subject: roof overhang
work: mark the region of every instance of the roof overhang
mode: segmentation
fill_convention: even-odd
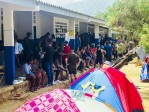
[[[104,20],[100,19],[87,15],[77,12],[67,9],[57,6],[46,3],[40,0],[0,0],[0,7],[5,7],[9,8],[8,7],[12,10],[17,11],[44,11],[59,15],[65,16],[67,17],[71,17],[73,19],[77,19],[81,20],[85,22],[97,24],[102,25],[106,25],[106,22]]]
[[[34,1],[30,0],[0,0],[0,6],[1,8],[5,8],[16,11],[37,11],[36,3]]]

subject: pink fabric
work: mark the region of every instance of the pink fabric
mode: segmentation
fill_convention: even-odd
[[[56,89],[56,90],[42,94],[43,95],[38,96],[26,103],[22,106],[15,111],[17,112],[80,112],[80,111],[69,95],[67,93],[65,90]]]

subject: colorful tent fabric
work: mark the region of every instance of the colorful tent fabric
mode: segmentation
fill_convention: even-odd
[[[70,90],[63,90],[57,89],[52,91],[51,91],[38,96],[34,98],[33,99],[26,103],[18,109],[17,108],[16,112],[93,112],[91,111],[96,112],[113,112],[110,108],[103,103],[99,102],[93,99],[95,98],[94,96],[87,93],[84,93],[80,91]]]
[[[149,74],[147,68],[148,70],[147,65],[146,63],[145,63],[142,68],[140,76],[141,81],[149,81]]]
[[[49,92],[45,93],[34,98],[28,102],[26,103],[18,109],[17,108],[16,112],[80,112],[80,111],[73,100],[71,98],[65,90],[60,90],[59,89]]]
[[[113,112],[113,110],[112,110],[107,106],[103,103],[99,102],[93,99],[95,99],[95,96],[94,96],[90,94],[79,91],[71,90],[66,90],[68,94],[72,97],[77,106],[80,110],[82,112]]]
[[[115,111],[120,112],[143,112],[142,100],[137,90],[133,84],[134,83],[129,82],[129,81],[122,72],[119,71],[113,68],[109,67],[110,68],[107,68],[99,70],[94,69],[94,72],[93,69],[84,74],[80,77],[74,82],[70,85],[70,89],[78,90],[80,91],[84,91],[97,96],[95,98],[97,101],[106,103],[110,105]],[[92,87],[92,85],[91,85],[84,89],[83,87],[82,89],[82,85],[87,84],[90,82],[94,84],[95,86],[94,88],[98,90],[99,88],[97,87],[101,86],[105,86],[106,87],[105,90],[101,91],[98,93],[93,92]]]
[[[116,69],[109,67],[111,68],[106,68],[101,70],[106,74],[106,75],[109,79],[113,86],[114,86],[122,104],[123,108],[125,112],[143,112],[142,100],[136,88],[133,83],[132,83],[126,78],[125,74]]]
[[[103,72],[99,70],[94,70],[93,72],[93,68],[90,73],[90,71],[85,74],[80,78],[74,82],[74,83],[69,86],[71,86],[70,89],[82,91],[84,91],[84,92],[92,94],[96,96],[96,98],[95,98],[97,101],[109,104],[112,108],[118,112],[124,112],[120,101],[114,87],[113,87],[108,78]],[[96,93],[94,94],[92,90],[92,88],[90,85],[87,89],[83,89],[82,86],[83,85],[89,83],[87,82],[91,82],[98,86],[104,86],[106,87],[105,90],[100,92],[96,94]]]

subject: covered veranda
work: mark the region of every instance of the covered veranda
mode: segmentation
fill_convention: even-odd
[[[97,42],[99,38],[99,26],[106,25],[105,21],[86,15],[59,7],[51,5],[52,4],[47,4],[38,0],[2,0],[0,1],[1,17],[1,41],[4,45],[4,57],[5,58],[0,60],[4,60],[5,70],[5,84],[9,85],[13,84],[13,80],[15,79],[16,75],[15,59],[14,52],[14,30],[17,32],[21,41],[23,38],[21,37],[25,36],[26,32],[32,32],[32,39],[34,44],[36,40],[37,40],[43,35],[47,32],[51,31],[50,32],[56,35],[58,41],[59,40],[64,40],[64,35],[65,32],[61,32],[63,36],[59,36],[59,34],[56,34],[56,26],[59,26],[55,23],[66,23],[67,25],[66,30],[69,34],[70,42],[71,47],[75,48],[75,34],[76,28],[77,28],[79,32],[84,33],[84,32],[88,32],[88,24],[92,24],[94,25],[93,30],[95,34],[95,38]]]

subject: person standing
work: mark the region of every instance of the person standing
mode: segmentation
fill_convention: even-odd
[[[62,63],[64,68],[66,68],[66,60],[67,56],[70,52],[70,46],[69,46],[67,41],[65,41],[64,44],[65,47],[64,47],[62,59]]]
[[[43,52],[44,52],[47,46],[46,43],[46,41],[49,37],[50,39],[51,34],[50,36],[50,32],[47,32],[46,34],[41,37],[40,38],[39,43],[39,47],[41,47]]]
[[[19,45],[17,41],[18,40],[18,36],[14,30],[14,39],[15,51],[15,56],[18,68],[19,67],[20,67],[19,54],[20,54],[19,49]]]
[[[52,39],[47,38],[49,39],[46,40],[46,44],[47,46],[45,50],[45,54],[43,60],[43,68],[46,72],[48,77],[48,82],[47,86],[51,86],[56,83],[53,82],[53,62],[54,48],[52,46]]]
[[[100,45],[97,46],[96,57],[94,67],[95,68],[97,63],[98,65],[99,63],[99,68],[102,68],[104,60],[103,55],[104,54],[106,54],[106,51],[101,49],[100,46]]]
[[[30,39],[32,34],[33,33],[27,32],[26,37],[24,39],[24,47],[23,45],[24,49],[24,56],[25,60],[31,57],[32,57],[33,54],[31,42]]]
[[[77,79],[76,75],[77,73],[77,69],[79,65],[80,61],[79,56],[76,54],[75,54],[73,49],[71,49],[71,52],[66,59],[67,69],[68,67],[69,74],[71,78],[71,82],[72,82]],[[73,79],[73,77],[74,77],[74,78]]]

